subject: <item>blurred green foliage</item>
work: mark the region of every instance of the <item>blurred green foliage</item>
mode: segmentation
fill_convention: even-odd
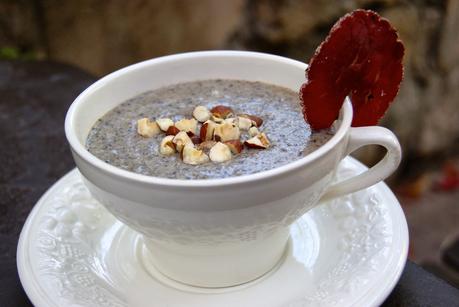
[[[37,59],[37,55],[35,52],[31,51],[21,51],[20,49],[15,47],[6,46],[4,47],[0,47],[0,60],[15,60],[13,59],[20,60],[33,60]]]

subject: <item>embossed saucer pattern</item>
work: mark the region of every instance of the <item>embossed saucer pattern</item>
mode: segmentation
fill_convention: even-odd
[[[217,289],[196,288],[180,284],[161,275],[148,261],[141,236],[118,221],[91,197],[81,180],[79,172],[75,169],[59,180],[38,202],[26,222],[20,237],[17,255],[18,268],[21,281],[27,294],[36,307],[71,306],[171,306],[289,306],[378,306],[388,296],[398,280],[406,262],[408,243],[408,232],[405,218],[397,200],[388,187],[383,183],[339,199],[318,205],[293,224],[288,248],[281,262],[270,272],[258,280],[241,286]],[[341,179],[366,170],[364,166],[351,157],[341,162],[336,178]]]

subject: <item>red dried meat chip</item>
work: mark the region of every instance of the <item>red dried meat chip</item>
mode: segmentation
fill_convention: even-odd
[[[344,16],[334,25],[325,41],[318,47],[315,54],[312,58],[306,71],[307,82],[300,88],[300,96],[304,117],[314,130],[329,128],[337,116],[346,96],[350,98],[353,106],[354,114],[352,126],[376,125],[378,121],[383,115],[397,94],[403,75],[402,59],[404,54],[404,48],[402,43],[398,38],[396,30],[390,25],[388,21],[372,11],[364,10],[356,10]]]

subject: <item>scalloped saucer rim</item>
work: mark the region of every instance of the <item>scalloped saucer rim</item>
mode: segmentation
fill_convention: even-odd
[[[78,171],[74,169],[60,179],[41,197],[28,217],[21,233],[17,253],[17,262],[20,279],[27,294],[36,307],[63,306],[150,306],[152,299],[160,299],[160,306],[290,306],[379,306],[390,293],[401,276],[407,258],[408,244],[408,229],[402,209],[390,189],[382,182],[367,189],[333,201],[321,204],[310,211],[292,225],[289,246],[283,260],[274,270],[258,281],[224,291],[208,292],[183,285],[154,274],[143,256],[142,237],[119,222],[98,203],[88,198],[89,194],[81,182]],[[359,161],[349,157],[341,162],[337,177],[345,177],[366,169]],[[131,245],[128,249],[114,249]]]

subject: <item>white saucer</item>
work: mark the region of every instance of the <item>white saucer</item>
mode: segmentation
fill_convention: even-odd
[[[145,261],[142,236],[128,228],[118,221],[93,199],[81,181],[79,172],[75,169],[55,183],[38,202],[25,223],[18,245],[17,260],[20,279],[28,296],[36,307],[67,306],[200,306],[290,306],[375,306],[381,304],[394,287],[400,276],[406,262],[408,245],[408,232],[405,218],[398,202],[390,190],[383,182],[368,189],[318,206],[303,216],[292,226],[289,247],[281,263],[269,273],[259,280],[246,285],[226,289],[210,290],[183,285],[163,277]],[[364,166],[352,158],[347,158],[341,163],[338,175],[340,179],[365,170]]]

